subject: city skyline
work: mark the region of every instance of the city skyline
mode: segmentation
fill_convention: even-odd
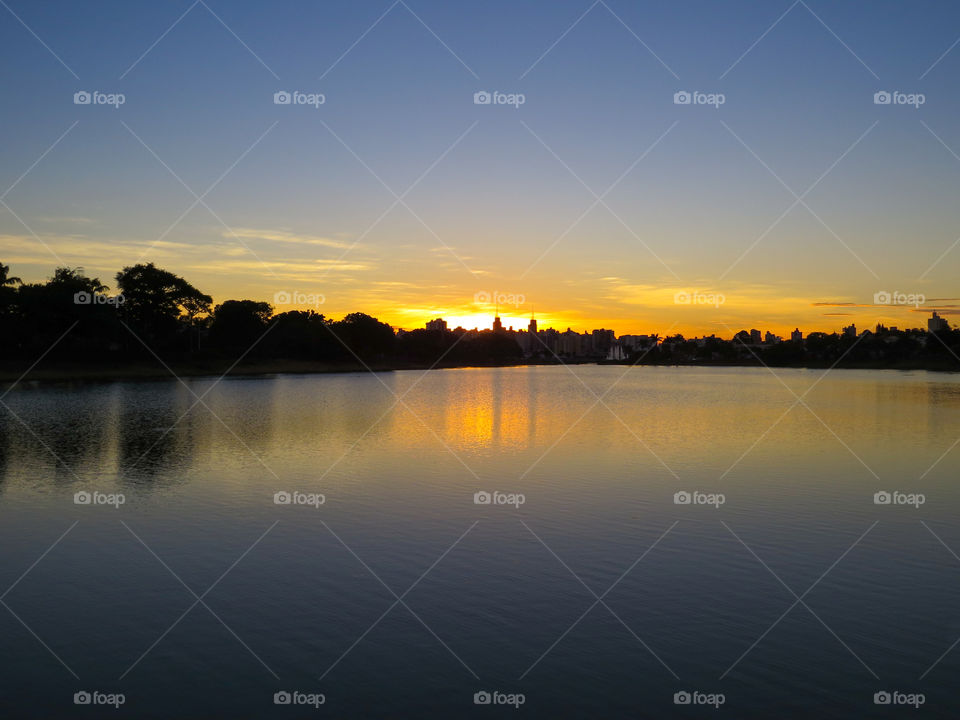
[[[522,333],[550,331],[555,332],[574,332],[584,336],[599,332],[612,332],[617,339],[624,336],[662,339],[680,335],[687,339],[729,339],[715,334],[698,336],[688,336],[681,332],[662,333],[652,329],[642,333],[629,332],[619,333],[616,328],[599,328],[579,329],[568,326],[564,329],[543,324],[531,314],[526,327],[520,325],[516,327],[503,321],[503,314],[494,314],[489,327],[469,327],[449,322],[446,318],[439,317],[426,321],[424,329],[429,330],[499,331],[513,333]],[[761,343],[757,338],[763,337],[763,343],[780,342],[787,340],[800,341],[812,333],[835,334],[841,335],[850,334],[858,336],[864,332],[873,332],[867,326],[857,330],[855,321],[837,330],[815,329],[802,330],[798,326],[784,336],[779,335],[768,328],[743,327],[739,329],[730,329],[731,341],[741,332],[747,332],[753,335],[756,345]],[[874,327],[895,332],[913,330],[932,332],[951,329],[949,320],[936,310],[931,310],[931,317],[924,320],[920,325],[900,327],[894,325],[888,326],[878,320]],[[396,330],[406,332],[417,328],[395,328]]]

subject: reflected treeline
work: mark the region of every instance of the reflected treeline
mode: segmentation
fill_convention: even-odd
[[[188,389],[179,383],[164,383],[160,385],[152,384],[122,385],[115,404],[111,408],[115,433],[114,446],[106,449],[114,455],[114,471],[120,484],[162,483],[173,484],[190,468],[197,448],[209,441],[210,431],[209,422],[199,415],[209,413],[199,406],[189,410],[195,399]]]
[[[9,407],[0,416],[2,446],[0,450],[0,475],[7,481],[46,483],[52,478],[56,483],[65,485],[75,482],[77,476],[102,473],[103,450],[112,444],[109,411],[111,389],[107,386],[91,387],[66,382],[42,388],[24,387],[7,395],[3,402]]]
[[[0,331],[7,340],[2,358],[7,364],[33,360],[46,352],[46,361],[69,366],[118,367],[133,363],[156,362],[157,355],[169,361],[200,366],[243,356],[246,362],[292,360],[350,366],[416,364],[501,364],[519,359],[523,354],[514,338],[503,332],[435,329],[396,334],[390,326],[364,313],[352,313],[336,321],[314,311],[289,311],[276,314],[269,303],[251,300],[228,300],[213,307],[212,298],[178,276],[151,263],[126,267],[116,274],[115,292],[98,278],[87,277],[80,268],[57,267],[47,282],[26,284],[10,273],[10,268],[0,262]]]
[[[228,378],[216,385],[214,380],[122,383],[44,384],[39,387],[19,387],[4,398],[11,411],[0,415],[0,489],[13,484],[47,486],[51,481],[66,487],[79,481],[93,485],[113,484],[142,491],[184,483],[198,464],[208,463],[216,468],[236,458],[245,463],[258,463],[251,454],[264,455],[277,442],[274,425],[283,408],[275,403],[276,381],[252,383]],[[242,393],[229,384],[243,383]]]
[[[56,484],[70,485],[80,481],[94,483],[177,483],[190,466],[198,447],[208,441],[211,431],[208,420],[197,418],[199,413],[209,413],[199,407],[176,422],[194,400],[187,390],[177,383],[99,384],[74,385],[58,383],[40,388],[18,388],[4,399],[11,411],[0,417],[0,476],[4,483],[48,484],[52,478]]]

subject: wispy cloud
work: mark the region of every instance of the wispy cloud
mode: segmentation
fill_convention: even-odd
[[[94,219],[80,216],[34,216],[32,219],[37,222],[43,223],[62,224],[89,225],[96,222]]]
[[[935,311],[942,315],[947,315],[960,314],[960,305],[952,304],[929,305],[929,303],[923,307],[913,308],[910,309],[911,312],[927,314]]]
[[[248,272],[260,275],[269,267],[279,276],[294,273],[303,278],[316,280],[312,273],[323,271],[365,271],[371,269],[371,265],[363,263],[321,259],[313,259],[298,261],[268,261],[262,262],[255,258],[239,258],[230,260],[216,259],[206,260],[190,263],[193,268],[230,270],[238,272]]]
[[[351,243],[329,237],[308,234],[298,233],[285,229],[232,228],[232,232],[223,231],[222,236],[226,238],[240,238],[245,240],[262,241],[300,245],[318,246],[336,249],[346,249],[355,247]]]

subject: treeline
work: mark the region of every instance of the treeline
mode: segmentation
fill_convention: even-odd
[[[761,345],[752,344],[749,331],[740,331],[730,340],[707,338],[701,341],[686,339],[681,335],[666,337],[655,347],[633,353],[625,362],[640,364],[766,365],[772,367],[830,367],[871,368],[921,368],[941,370],[960,370],[960,329],[948,329],[932,332],[922,329],[897,330],[878,325],[874,331],[865,331],[856,337],[835,333],[812,332],[801,341],[786,341]]]
[[[488,331],[466,332],[418,330],[397,335],[389,325],[358,311],[335,321],[318,312],[294,310],[276,314],[269,303],[251,300],[229,300],[214,306],[211,297],[178,276],[151,263],[126,267],[116,274],[114,289],[78,268],[58,267],[46,282],[29,284],[10,274],[10,268],[0,262],[0,332],[5,340],[0,355],[5,362],[33,361],[45,353],[45,361],[62,364],[109,365],[155,360],[155,355],[167,361],[183,363],[206,360],[296,360],[343,366],[378,366],[484,364],[503,364],[519,360],[523,354],[513,338]]]

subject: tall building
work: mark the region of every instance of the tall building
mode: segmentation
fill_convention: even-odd
[[[531,318],[528,326],[528,332],[533,333],[537,333],[537,323],[532,310],[531,314]]]
[[[503,328],[502,323],[499,314],[498,307],[496,313],[493,324],[493,331],[497,333],[503,333]]]
[[[560,335],[559,331],[552,328],[547,329],[539,332],[537,336],[537,343],[543,351],[549,354],[556,354],[558,350]]]
[[[762,342],[762,338],[761,331],[757,329],[750,329],[750,335],[751,343],[755,345],[760,345]]]
[[[574,357],[583,355],[584,351],[583,342],[584,336],[569,328],[563,333],[559,335],[559,348],[560,354]]]
[[[938,315],[938,313],[934,311],[931,318],[927,322],[927,328],[929,332],[936,332],[949,329],[949,324],[946,319]]]
[[[437,318],[426,323],[426,329],[435,331],[437,330],[442,331],[446,331],[448,328],[447,322],[441,318]]]
[[[845,337],[857,338],[857,332],[855,324],[851,324],[850,326],[843,327],[842,331],[842,335]]]
[[[591,332],[592,346],[592,351],[596,354],[601,354],[606,355],[614,344],[615,338],[615,331],[606,329],[596,329]]]
[[[803,336],[802,332],[797,328],[791,332],[791,341],[796,342],[802,342]]]

